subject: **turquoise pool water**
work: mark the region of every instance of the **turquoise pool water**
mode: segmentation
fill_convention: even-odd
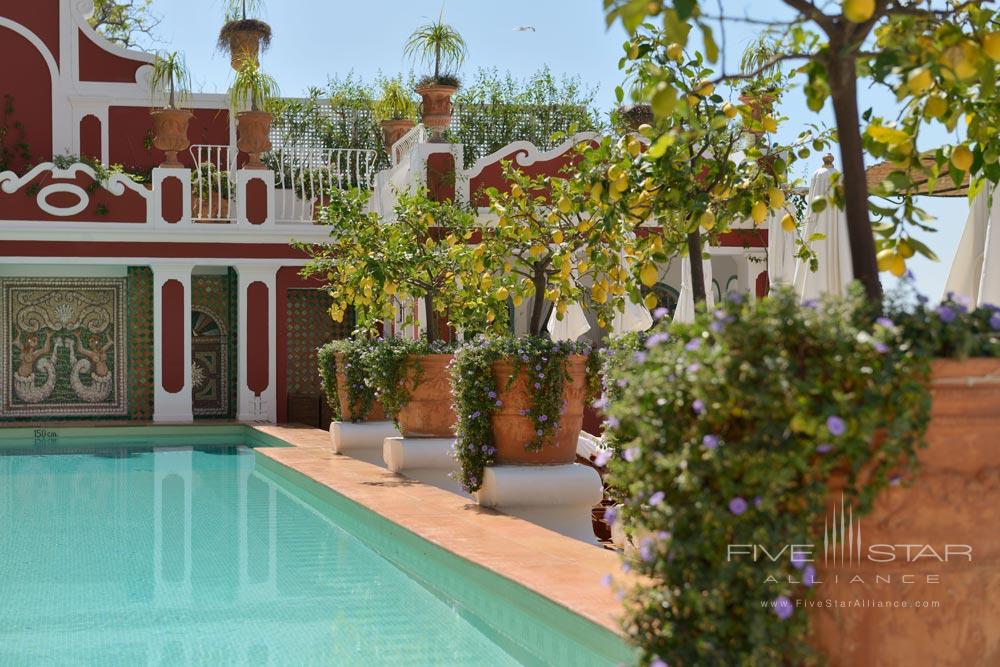
[[[0,453],[0,665],[497,665],[542,664],[530,651],[504,638],[458,604],[422,585],[338,525],[309,494],[258,464],[250,448],[181,448],[114,450],[82,454]]]

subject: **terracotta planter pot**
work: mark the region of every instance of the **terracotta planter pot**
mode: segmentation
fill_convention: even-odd
[[[400,411],[398,417],[400,434],[406,437],[454,437],[457,419],[453,409],[449,373],[447,368],[454,356],[449,354],[433,354],[409,358],[420,366],[419,383],[416,383],[416,370],[410,369],[405,380],[410,389],[410,400]]]
[[[338,352],[335,356],[336,369],[335,376],[337,385],[338,399],[341,417],[342,421],[382,421],[386,419],[384,408],[377,400],[373,402],[372,406],[367,415],[360,419],[354,419],[354,415],[352,415],[348,394],[348,388],[346,374],[344,370],[344,355]]]
[[[247,61],[259,61],[260,45],[260,34],[255,31],[239,31],[232,33],[229,44],[231,59],[231,67],[238,72]]]
[[[422,96],[421,111],[422,123],[431,131],[431,142],[444,142],[444,133],[450,126],[453,110],[452,97],[457,90],[455,86],[436,84],[417,86],[416,92]]]
[[[247,111],[238,113],[237,127],[238,135],[237,146],[240,151],[246,153],[249,158],[246,169],[266,169],[260,158],[260,154],[271,150],[272,145],[269,139],[269,135],[272,119],[272,113],[258,111]]]
[[[393,119],[381,121],[381,125],[386,152],[391,155],[393,145],[415,126],[415,122],[410,119]]]
[[[533,389],[529,386],[527,372],[520,372],[508,389],[507,383],[514,372],[514,365],[508,361],[498,361],[491,365],[502,405],[493,415],[491,421],[497,464],[544,465],[573,463],[576,459],[577,443],[582,426],[586,389],[586,357],[579,355],[571,355],[566,362],[569,376],[564,385],[563,398],[566,407],[560,417],[560,424],[554,435],[547,441],[539,451],[526,451],[525,446],[536,438],[533,420],[529,417],[521,416],[520,411],[531,409]]]
[[[850,602],[857,599],[939,602],[939,608],[809,608],[813,644],[827,656],[829,666],[1000,664],[1000,529],[1000,359],[974,359],[966,361],[937,360],[933,363],[931,420],[926,436],[928,447],[919,452],[920,470],[912,485],[890,486],[879,497],[871,514],[861,519],[861,562],[826,564],[821,552],[816,555],[818,575],[817,599]],[[971,545],[973,560],[952,554],[946,562],[927,556],[908,563],[905,549],[897,548],[893,562],[873,562],[864,556],[870,546],[875,545],[930,545],[942,558],[947,545]],[[862,577],[865,583],[844,583],[856,576]],[[839,493],[830,503],[839,507]]]
[[[179,168],[183,166],[177,159],[177,153],[187,150],[190,145],[187,134],[189,121],[193,117],[192,113],[186,110],[165,108],[155,110],[151,112],[154,136],[153,143],[154,147],[165,152],[166,156],[165,161],[159,166],[167,168]]]

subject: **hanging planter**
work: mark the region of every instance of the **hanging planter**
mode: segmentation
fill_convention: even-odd
[[[272,120],[272,113],[262,110],[279,94],[277,85],[273,78],[262,71],[256,61],[247,61],[238,71],[230,91],[230,103],[234,110],[249,108],[249,111],[237,111],[237,148],[248,155],[247,169],[267,169],[260,159],[261,154],[270,150],[272,146],[269,137]]]

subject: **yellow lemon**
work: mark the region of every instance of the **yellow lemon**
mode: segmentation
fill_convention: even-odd
[[[901,277],[906,271],[906,262],[900,255],[895,254],[889,268],[890,273],[896,277]]]
[[[513,299],[512,299],[514,307],[519,307],[523,302],[523,297],[520,295],[514,295]]]
[[[931,96],[926,101],[924,109],[924,115],[928,118],[933,118],[938,119],[944,116],[948,110],[948,105],[945,98],[938,96]]]
[[[758,201],[753,204],[752,209],[752,217],[756,225],[762,224],[766,217],[768,212],[768,207],[764,202]]]
[[[591,296],[594,302],[599,304],[603,304],[607,302],[608,295],[605,289],[599,284],[595,284],[592,288],[591,292]]]
[[[915,252],[914,247],[906,241],[902,239],[897,245],[897,251],[903,258],[907,259],[913,256]]]
[[[933,84],[933,78],[929,69],[925,67],[921,67],[913,70],[908,74],[907,83],[910,93],[914,95],[919,95],[925,92],[931,88]]]
[[[785,214],[781,220],[781,224],[782,228],[785,232],[791,232],[795,231],[796,227],[796,222],[794,217],[790,214]]]
[[[558,201],[558,208],[562,213],[567,214],[571,212],[572,208],[572,202],[567,196],[563,195]]]
[[[726,117],[732,119],[737,115],[738,111],[737,107],[730,102],[726,102],[722,107],[722,111]]]
[[[683,47],[678,43],[671,43],[667,48],[667,57],[675,61],[679,62],[683,59],[684,55]]]
[[[496,294],[496,298],[502,301],[507,300],[509,293],[507,289],[502,287],[497,290]]]
[[[656,267],[653,263],[647,263],[641,268],[639,277],[642,283],[649,288],[655,285],[659,277],[658,271]]]
[[[559,244],[563,243],[564,238],[564,233],[560,230],[556,230],[552,235],[552,239],[554,243]]]
[[[520,185],[515,183],[510,190],[511,195],[520,198],[523,194],[523,190]]]
[[[702,79],[698,84],[694,92],[698,95],[705,97],[711,96],[715,90],[715,86],[709,79]]]
[[[643,299],[643,304],[647,309],[652,310],[658,306],[658,300],[655,294],[649,292]]]
[[[777,121],[771,115],[765,116],[762,120],[763,129],[767,132],[773,132],[777,131]]]
[[[786,200],[785,195],[779,188],[771,188],[769,191],[769,199],[770,207],[774,209],[780,208],[784,205]]]
[[[956,168],[962,171],[968,171],[972,164],[973,160],[973,155],[970,149],[964,145],[960,145],[953,150],[951,156],[951,162]]]
[[[639,54],[639,47],[638,43],[633,42],[630,46],[629,51],[629,58],[634,60],[638,58]]]
[[[877,254],[877,267],[879,271],[888,271],[891,264],[896,253],[893,249],[884,249]]]
[[[854,23],[862,23],[871,18],[875,10],[875,0],[845,0],[843,4],[843,15],[850,21]]]
[[[386,283],[383,289],[386,295],[392,295],[396,294],[397,290],[396,284],[392,283]]]
[[[995,31],[985,35],[982,42],[983,49],[990,58],[995,61],[1000,61],[1000,31]]]
[[[603,184],[600,182],[598,182],[593,185],[590,195],[591,200],[595,203],[600,203],[603,193]]]
[[[706,210],[700,217],[699,222],[700,226],[706,230],[710,230],[715,227],[716,222],[716,218],[714,213],[710,210]]]
[[[628,152],[632,157],[636,157],[640,154],[642,149],[642,145],[640,141],[633,137],[631,137],[627,145]]]

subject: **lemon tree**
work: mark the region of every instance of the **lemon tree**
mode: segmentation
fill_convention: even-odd
[[[394,222],[382,222],[377,214],[366,209],[369,193],[358,190],[344,191],[334,189],[321,220],[331,228],[329,243],[300,246],[310,254],[311,260],[303,270],[304,275],[322,277],[332,299],[331,316],[341,322],[349,308],[353,308],[358,328],[374,334],[384,320],[393,318],[402,305],[420,301],[426,306],[426,312],[439,314],[451,325],[468,333],[506,329],[507,304],[496,298],[483,262],[485,248],[477,243],[478,224],[473,210],[450,201],[442,202],[431,200],[425,192],[398,195]],[[436,334],[432,327],[425,327],[428,342],[433,342]],[[413,315],[406,315],[406,323],[412,323]]]
[[[1000,56],[1000,27],[996,2],[900,0],[845,0],[821,3],[810,0],[782,0],[790,11],[788,19],[728,18],[711,14],[721,5],[700,0],[604,0],[608,23],[620,22],[641,46],[646,25],[662,26],[655,48],[669,55],[682,53],[694,28],[700,36],[706,61],[717,62],[720,50],[714,36],[725,21],[752,21],[780,43],[773,57],[758,66],[760,72],[793,62],[809,109],[818,112],[829,100],[836,123],[843,175],[827,203],[845,208],[854,275],[864,285],[869,300],[882,301],[879,268],[899,274],[905,271],[905,259],[917,252],[933,257],[931,249],[911,236],[911,230],[929,230],[928,216],[913,203],[916,193],[943,189],[947,180],[957,185],[968,179],[974,195],[985,180],[1000,181],[1000,98],[996,94]],[[662,111],[687,95],[665,69],[653,67],[647,73],[656,83],[641,90],[644,98]],[[894,91],[901,109],[889,119],[859,108],[859,87],[870,83]],[[956,141],[927,150],[917,150],[921,127],[933,122],[959,134]],[[891,162],[893,169],[869,192],[865,168],[865,154]],[[707,83],[714,84],[745,78],[748,74],[719,74]],[[869,204],[869,194],[882,196],[888,203]],[[642,58],[642,46],[633,48],[628,56]]]

